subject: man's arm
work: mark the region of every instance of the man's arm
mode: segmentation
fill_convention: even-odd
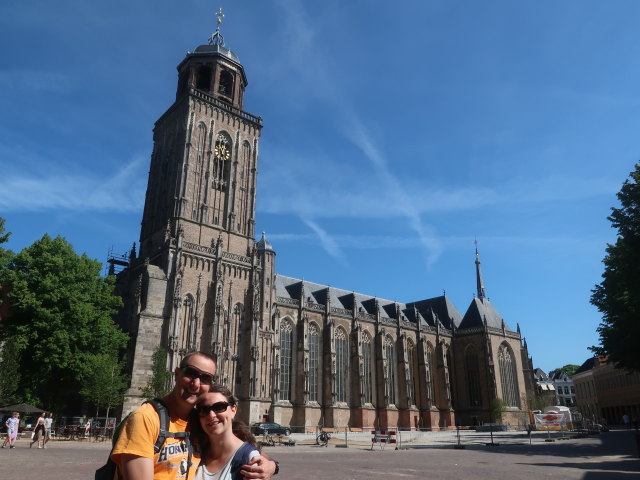
[[[154,474],[154,467],[152,459],[129,454],[122,454],[120,457],[120,465],[119,463],[120,470],[125,480],[153,480]]]
[[[276,470],[276,463],[271,459],[263,455],[259,455],[252,458],[248,464],[243,466],[241,472],[245,479],[256,479],[267,480],[273,476]]]

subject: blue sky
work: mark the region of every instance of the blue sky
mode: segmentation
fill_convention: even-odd
[[[640,76],[640,3],[633,1],[400,1],[354,0],[348,1],[248,0],[227,3],[222,31],[227,45],[242,61],[249,80],[244,109],[265,119],[260,149],[256,232],[265,231],[277,252],[277,273],[406,303],[446,293],[463,314],[475,293],[474,238],[478,239],[487,295],[510,326],[520,325],[536,365],[546,371],[570,363],[582,364],[597,339],[598,312],[589,303],[590,290],[600,279],[605,245],[616,238],[606,219],[619,188],[639,158]],[[215,28],[215,4],[199,0],[125,2],[4,0],[0,10],[0,212],[12,234],[8,247],[18,251],[47,233],[64,236],[78,251],[104,262],[109,250],[125,253],[138,238],[155,120],[170,106],[176,93],[176,69],[186,52],[205,42]]]

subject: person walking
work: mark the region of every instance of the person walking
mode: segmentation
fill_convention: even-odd
[[[155,453],[154,446],[160,433],[160,419],[154,407],[150,403],[145,403],[131,414],[126,421],[112,450],[111,458],[126,480],[192,480],[200,460],[196,454],[192,457],[187,438],[166,437],[163,446]],[[180,433],[186,431],[188,418],[199,396],[208,392],[212,385],[217,365],[211,355],[201,352],[193,352],[184,356],[178,367],[174,371],[175,385],[172,391],[162,399],[170,417],[169,432]],[[269,479],[276,470],[276,463],[261,454],[242,467],[246,479]]]
[[[8,443],[9,448],[15,448],[15,442],[17,438],[18,432],[19,427],[20,417],[18,412],[13,412],[11,417],[6,420],[5,424],[7,432],[4,442],[1,448],[5,448]]]
[[[53,415],[50,411],[46,416],[44,423],[44,429],[45,427],[44,436],[43,448],[46,448],[46,444],[47,444],[51,437],[51,432],[53,420]]]
[[[36,423],[32,440],[30,444],[30,449],[34,443],[38,443],[38,449],[43,448],[44,443],[45,421],[45,416],[46,412],[42,412]],[[39,444],[42,439],[43,445]]]

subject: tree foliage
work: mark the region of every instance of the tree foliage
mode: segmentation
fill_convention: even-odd
[[[147,399],[157,398],[165,396],[170,391],[171,373],[167,369],[167,353],[166,349],[159,345],[152,356],[152,375],[146,386],[141,389],[141,393],[144,398]]]
[[[128,378],[124,373],[124,364],[118,360],[117,351],[112,353],[104,353],[88,356],[85,361],[84,370],[81,376],[81,384],[80,393],[86,400],[97,408],[105,408],[107,417],[111,408],[122,404],[124,392],[128,385]]]
[[[0,246],[0,268],[9,263],[14,253],[5,249]],[[12,232],[5,232],[5,219],[0,216],[0,245],[1,245],[7,242]]]
[[[20,402],[19,388],[19,384],[21,376],[21,370],[19,361],[17,345],[11,341],[6,341],[2,347],[0,354],[0,405],[14,404]]]
[[[500,398],[496,397],[490,401],[490,408],[493,423],[501,423],[502,421],[503,415],[506,409],[504,400]]]
[[[600,345],[591,348],[596,354],[609,356],[609,360],[615,363],[618,367],[633,371],[640,371],[640,356],[637,350],[637,342],[640,336],[640,165],[636,163],[635,167],[617,195],[621,207],[614,207],[608,219],[617,231],[616,243],[607,245],[606,255],[603,261],[605,268],[601,282],[592,291],[591,302],[603,315],[602,321],[598,329]]]
[[[580,367],[579,365],[571,364],[567,364],[562,367],[558,369],[554,370],[555,371],[561,371],[565,373],[570,377],[574,375],[575,373]]]
[[[0,270],[0,284],[11,286],[7,296],[9,307],[9,317],[1,331],[2,339],[15,345],[20,364],[21,374],[18,385],[18,391],[22,398],[37,401],[43,409],[58,411],[65,402],[70,392],[79,392],[85,368],[95,355],[111,354],[126,346],[127,336],[113,323],[112,316],[121,303],[120,298],[113,295],[113,279],[100,276],[101,264],[85,255],[80,256],[75,253],[72,246],[61,237],[53,238],[45,234],[42,238],[16,255],[9,264]]]

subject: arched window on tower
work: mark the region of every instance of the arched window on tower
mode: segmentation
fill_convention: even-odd
[[[233,94],[234,76],[230,71],[226,70],[222,70],[220,73],[220,78],[219,82],[218,93],[222,94],[232,100]]]
[[[347,401],[347,387],[348,365],[348,352],[347,337],[345,332],[342,328],[338,328],[335,335],[336,361],[336,401],[346,403]]]
[[[196,88],[203,91],[209,92],[211,89],[211,82],[212,74],[211,67],[207,66],[202,66],[197,70],[196,79]]]
[[[364,403],[373,404],[372,397],[373,399],[372,390],[372,362],[373,358],[372,351],[372,343],[371,338],[368,333],[364,333],[362,346],[363,362],[363,380],[362,385],[363,391]]]
[[[252,206],[250,199],[252,185],[252,167],[251,148],[248,142],[243,142],[241,150],[241,162],[238,168],[238,180],[239,188],[237,196],[239,201],[238,210],[238,232],[248,234],[250,233],[248,228],[249,220],[252,216],[250,210]]]
[[[319,355],[320,351],[319,346],[319,334],[317,326],[314,324],[310,324],[309,329],[309,400],[317,402],[318,400],[318,383]]]
[[[507,344],[503,344],[499,347],[498,356],[500,375],[500,380],[502,388],[502,398],[506,407],[519,407],[519,391],[517,383],[517,378],[515,362],[512,353]]]
[[[213,183],[213,188],[223,191],[226,189],[229,179],[230,164],[231,158],[231,140],[223,133],[219,133],[217,136],[214,148],[214,160]]]
[[[480,379],[478,355],[473,345],[469,345],[465,351],[465,355],[464,359],[468,393],[470,407],[477,407],[481,406],[481,400]]]
[[[291,400],[291,389],[292,351],[293,331],[292,324],[288,321],[282,321],[280,328],[280,400]]]
[[[391,337],[386,337],[385,342],[386,366],[386,372],[385,379],[388,395],[388,405],[395,404],[396,402],[396,355],[394,342]]]
[[[408,400],[408,406],[416,405],[416,383],[417,375],[416,377],[417,365],[416,360],[417,360],[414,343],[408,339],[407,344],[408,377],[407,380],[408,384],[407,393],[409,397]]]

